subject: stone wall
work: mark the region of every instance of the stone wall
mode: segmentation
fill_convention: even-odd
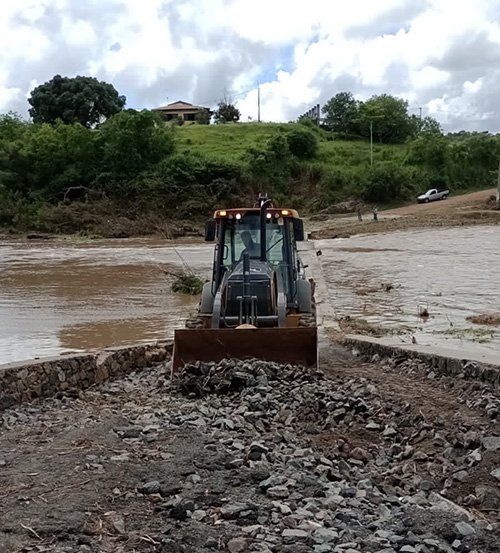
[[[64,391],[72,388],[79,389],[85,389],[93,384],[124,375],[137,369],[143,368],[152,364],[170,359],[173,347],[173,342],[159,342],[154,344],[142,344],[128,347],[116,348],[108,348],[96,353],[61,356],[8,364],[0,365],[0,410],[5,409],[13,405],[38,398],[51,396],[60,391]]]
[[[409,359],[416,359],[428,365],[434,373],[440,376],[454,376],[470,380],[478,380],[496,386],[500,386],[500,358],[499,365],[494,365],[463,359],[451,357],[386,345],[363,339],[359,339],[350,337],[345,339],[344,344],[359,351],[363,355],[370,356],[377,355],[382,358],[390,358],[398,360],[402,362]]]
[[[173,347],[171,340],[152,344],[143,344],[120,348],[108,348],[97,353],[92,353],[45,358],[23,362],[0,365],[0,410],[32,399],[52,396],[58,392],[73,389],[84,389],[96,383],[122,376],[133,371],[171,358]],[[343,341],[344,345],[357,349],[363,355],[371,356],[375,354],[384,357],[403,361],[414,358],[424,362],[437,374],[453,376],[486,382],[500,387],[500,366],[489,365],[462,359],[441,356],[430,353],[424,353],[349,337]]]

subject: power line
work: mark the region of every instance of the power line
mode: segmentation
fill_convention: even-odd
[[[228,96],[231,98],[237,98],[245,95],[249,93],[257,90],[257,92],[259,88],[258,86],[256,87],[252,87],[252,88],[245,91],[239,92],[233,91],[229,91],[226,93],[222,95],[224,96]],[[221,100],[221,96],[220,96],[216,99],[208,100],[201,102],[198,103],[202,104],[208,104],[212,105],[217,103]]]

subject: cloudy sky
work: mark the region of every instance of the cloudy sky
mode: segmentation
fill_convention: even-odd
[[[127,99],[127,106],[138,109],[157,107],[180,99],[210,107],[226,96],[238,105],[244,121],[257,119],[257,88],[260,83],[262,121],[292,121],[315,104],[322,104],[339,91],[350,91],[359,99],[364,100],[375,94],[386,93],[408,99],[411,113],[435,116],[447,131],[464,129],[500,132],[500,0],[60,0],[0,0],[0,114],[13,109],[27,118],[27,98],[31,89],[58,74],[65,76],[88,75],[112,83]]]

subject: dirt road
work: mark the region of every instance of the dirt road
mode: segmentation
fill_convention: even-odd
[[[289,368],[247,364],[212,369],[212,376],[185,376],[184,391],[169,386],[166,366],[159,366],[89,390],[6,411],[0,415],[0,551],[7,553],[22,552],[89,553],[141,552],[156,553],[228,551],[285,552],[367,552],[496,551],[500,534],[499,452],[500,448],[500,392],[478,382],[440,377],[417,363],[364,363],[337,347],[321,375],[304,374]]]
[[[495,195],[496,189],[489,189],[460,195],[451,195],[446,200],[440,201],[436,201],[425,204],[414,203],[410,205],[392,209],[381,212],[382,216],[400,216],[443,213],[446,214],[474,210],[481,210],[485,209],[488,199],[493,195]]]
[[[414,203],[403,207],[386,210],[378,212],[378,221],[373,220],[373,214],[370,207],[362,214],[363,219],[360,223],[354,214],[349,216],[325,215],[313,216],[307,225],[311,230],[310,237],[314,239],[322,239],[342,237],[346,237],[357,234],[386,232],[416,228],[435,227],[443,227],[482,224],[500,224],[500,210],[494,210],[488,201],[495,193],[496,189],[489,189],[462,195],[452,196],[445,200],[421,204]]]

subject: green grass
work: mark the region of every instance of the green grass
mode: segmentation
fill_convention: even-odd
[[[324,140],[320,142],[320,147],[318,156],[318,160],[331,165],[340,165],[355,166],[364,165],[369,166],[370,162],[370,146],[369,142],[361,140],[357,141],[346,141],[338,139],[331,141]],[[373,146],[373,159],[374,163],[385,161],[397,161],[402,163],[407,153],[407,145],[382,145],[378,144]]]
[[[269,123],[243,123],[229,124],[220,125],[185,125],[177,129],[177,142],[179,152],[199,153],[211,157],[221,157],[231,160],[239,160],[249,149],[262,145],[280,130],[284,131],[288,128],[287,124]]]
[[[176,129],[178,148],[180,152],[200,153],[212,157],[223,157],[236,160],[241,158],[249,149],[263,145],[267,140],[280,131],[285,132],[296,126],[303,127],[296,123],[238,123],[221,125],[185,125]],[[329,140],[329,133],[318,129],[317,133],[320,140],[317,161],[332,165],[338,164],[355,166],[360,165],[370,165],[370,143],[364,140],[348,141],[339,139]],[[386,145],[374,144],[373,149],[374,162],[394,160],[403,162],[407,151],[407,145]]]
[[[314,196],[322,204],[328,205],[351,198],[362,198],[369,203],[378,205],[379,209],[399,206],[414,202],[414,197],[432,186],[429,182],[431,172],[426,166],[408,163],[411,144],[373,144],[373,168],[370,164],[371,153],[369,140],[346,140],[336,137],[331,133],[316,127],[306,126],[310,131],[316,133],[319,140],[317,155],[312,159],[299,161],[293,173],[288,179],[286,194],[297,202],[299,197],[310,198]],[[205,125],[187,124],[176,128],[177,151],[181,154],[198,154],[209,159],[221,159],[240,165],[244,174],[248,167],[247,162],[250,158],[246,154],[254,148],[264,148],[268,140],[279,132],[287,133],[295,128],[305,128],[301,123],[235,123],[220,125]],[[452,194],[465,193],[490,187],[482,175],[476,186],[466,182],[471,177],[464,176],[465,182],[455,183],[449,185]],[[259,185],[261,174],[255,175],[251,176]],[[280,193],[286,189],[282,183]],[[264,169],[262,175],[265,181],[266,174]]]

